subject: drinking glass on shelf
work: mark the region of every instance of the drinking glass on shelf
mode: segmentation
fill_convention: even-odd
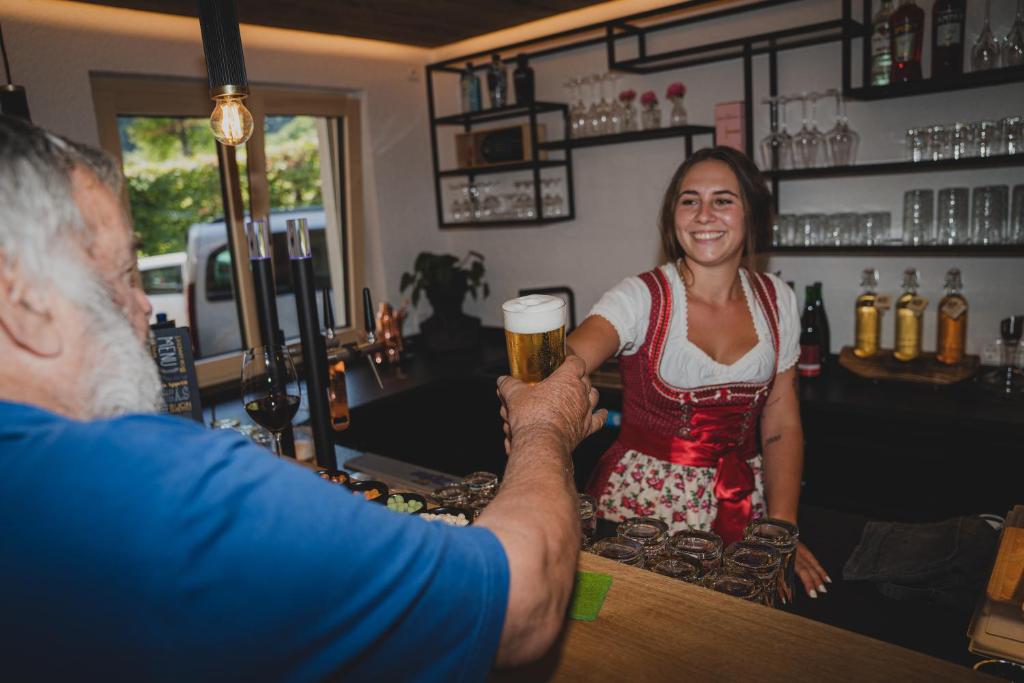
[[[499,181],[490,180],[492,181],[482,181],[478,183],[482,190],[481,213],[480,220],[489,221],[497,219],[500,206],[500,202],[493,192]]]
[[[1018,184],[1013,187],[1010,219],[1009,224],[1009,232],[1006,242],[1014,244],[1024,244],[1024,184]]]
[[[803,246],[807,247],[818,246],[821,244],[824,231],[825,221],[825,216],[822,214],[801,214],[796,217],[797,223],[797,228],[798,246]]]
[[[837,166],[851,165],[855,163],[860,135],[850,128],[846,111],[846,103],[840,90],[834,89],[827,93],[835,97],[835,124],[826,136],[828,155],[831,164]]]
[[[938,245],[954,245],[966,243],[969,209],[969,188],[961,187],[959,188],[946,188],[939,191],[937,203],[937,223]]]
[[[599,90],[601,96],[598,104],[600,123],[600,134],[604,135],[616,133],[612,113],[612,105],[610,99],[612,86],[610,76],[608,73],[601,75],[597,75]]]
[[[1002,132],[1001,132],[1003,147],[1006,154],[1019,154],[1024,153],[1024,117],[1020,116],[1010,116],[1002,119],[1001,124]]]
[[[241,380],[242,397],[246,412],[256,423],[270,431],[274,436],[279,456],[283,454],[282,434],[290,425],[300,405],[301,394],[294,366],[286,347],[277,345],[255,347],[244,352],[242,361]]]
[[[450,192],[454,195],[449,208],[450,217],[452,222],[462,222],[464,219],[463,215],[464,211],[464,204],[462,198],[462,184],[458,183],[448,185]]]
[[[800,131],[793,137],[794,155],[798,168],[812,168],[818,166],[819,152],[822,141],[822,136],[813,118],[812,110],[817,96],[812,93],[804,93],[800,95],[802,124]]]
[[[784,98],[778,97],[769,97],[762,101],[770,106],[770,133],[760,143],[762,158],[763,168],[773,170],[792,168],[792,153],[791,138],[788,134],[779,130],[779,118],[780,110],[784,108]]]
[[[1002,45],[1002,66],[1015,66],[1024,64],[1024,0],[1018,0],[1016,14],[1014,22],[1004,39]]]
[[[577,77],[570,77],[562,86],[568,90],[570,103],[569,116],[571,124],[571,130],[570,134],[572,138],[582,137],[585,133],[586,125],[586,109],[581,96],[581,79]]]
[[[797,244],[797,217],[792,214],[780,214],[778,218],[780,229],[781,246],[793,246]]]
[[[619,73],[613,72],[606,75],[609,86],[610,112],[611,122],[610,133],[620,133],[626,131],[626,112],[625,108],[620,101],[617,95],[619,88],[619,83],[622,77]]]
[[[978,157],[990,157],[1001,153],[1002,143],[1002,127],[1000,123],[996,121],[986,120],[973,123],[973,134]]]
[[[990,18],[991,0],[986,0],[984,21],[982,29],[971,50],[971,62],[973,71],[989,70],[999,66],[1000,49],[991,29]]]
[[[950,153],[951,157],[955,159],[960,159],[975,156],[977,151],[974,146],[973,127],[970,123],[956,122],[950,125],[950,140],[951,144]]]
[[[835,213],[827,215],[826,224],[827,246],[839,247],[850,245],[850,237],[851,230],[849,217],[853,214],[839,213]]]
[[[915,189],[906,192],[904,196],[903,221],[903,234],[905,243],[915,246],[921,246],[926,244],[933,238],[934,222],[933,218],[934,194],[931,189]]]
[[[585,135],[590,136],[600,135],[602,130],[601,111],[599,103],[599,75],[593,74],[583,78],[585,94],[585,98],[589,103],[586,116],[586,130]]]
[[[868,246],[874,246],[884,243],[888,236],[889,221],[887,219],[889,214],[882,212],[870,212],[857,215],[858,227],[859,243]]]
[[[927,158],[934,161],[942,160],[951,157],[951,144],[950,129],[945,126],[939,125],[934,125],[928,128],[928,151]]]
[[[972,243],[982,245],[994,245],[1002,243],[1007,220],[1007,204],[1008,186],[984,186],[974,188],[972,200]]]
[[[930,145],[929,138],[929,129],[926,127],[917,127],[906,130],[906,145],[907,159],[914,162],[925,161],[928,157],[928,150]]]

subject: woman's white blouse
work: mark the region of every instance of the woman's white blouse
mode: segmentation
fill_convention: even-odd
[[[742,288],[756,328],[758,344],[733,364],[725,365],[717,362],[688,340],[687,307],[684,284],[674,263],[669,263],[660,267],[671,286],[673,305],[668,335],[660,366],[661,378],[669,384],[681,388],[697,388],[709,385],[738,382],[767,382],[772,374],[775,357],[766,315],[757,304],[745,270],[740,270]],[[630,355],[640,350],[647,333],[651,304],[651,293],[638,275],[625,279],[602,296],[588,315],[599,315],[613,325],[619,336],[618,354]],[[769,275],[775,286],[780,318],[780,350],[778,372],[786,371],[797,362],[799,355],[800,319],[796,296],[791,288],[774,275]]]

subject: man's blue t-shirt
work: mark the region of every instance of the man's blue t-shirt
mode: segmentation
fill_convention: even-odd
[[[491,532],[482,528],[455,528],[396,513],[366,501],[296,465],[279,460],[234,432],[210,431],[178,418],[138,415],[93,422],[77,422],[27,405],[0,403],[0,670],[37,680],[304,681],[332,678],[389,680],[481,680],[489,672],[503,626],[510,576],[503,548]]]

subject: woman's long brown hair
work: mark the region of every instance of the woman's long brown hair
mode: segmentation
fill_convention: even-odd
[[[772,198],[766,180],[753,162],[743,153],[729,147],[718,146],[699,150],[686,159],[677,169],[673,175],[664,196],[659,216],[659,230],[665,256],[674,263],[685,257],[685,252],[676,235],[675,212],[680,183],[685,176],[696,164],[710,160],[719,161],[728,165],[737,179],[746,217],[743,256],[743,265],[750,273],[756,270],[755,256],[759,237],[765,237],[770,233],[773,217]],[[682,261],[681,272],[690,279],[686,263]]]

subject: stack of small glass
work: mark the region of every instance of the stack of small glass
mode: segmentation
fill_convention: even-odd
[[[670,535],[666,524],[656,518],[640,517],[623,520],[617,527],[617,535],[597,541],[590,548],[592,553],[629,565],[647,569],[660,574],[772,607],[792,601],[795,579],[795,556],[799,532],[795,524],[776,519],[763,519],[752,522],[745,530],[744,539],[734,543],[724,550],[721,538],[713,532],[690,530],[680,531]]]
[[[891,216],[889,212],[876,211],[862,213],[844,212],[829,214],[816,213],[798,214],[779,214],[772,228],[772,247],[829,247],[874,246],[892,242],[890,232]]]
[[[1020,154],[1024,152],[1024,117],[1018,115],[996,120],[987,120],[972,122],[960,122],[911,128],[906,131],[906,155],[908,160],[916,162]]]
[[[569,113],[571,124],[570,136],[574,138],[612,134],[637,130],[638,124],[637,113],[632,103],[633,97],[615,97],[616,82],[621,76],[616,73],[594,74],[572,77],[563,84],[568,93],[570,105]]]
[[[845,101],[840,90],[831,89],[824,92],[806,92],[801,94],[765,98],[762,102],[769,105],[771,133],[760,142],[763,169],[775,170],[854,165],[861,136],[849,126]],[[827,131],[819,130],[817,122],[817,101],[832,98],[835,104],[833,127]],[[789,133],[786,126],[786,106],[794,102],[801,102],[802,127],[794,136]]]
[[[1006,185],[974,187],[972,191],[965,187],[939,189],[936,212],[935,192],[929,189],[915,189],[904,194],[903,242],[910,245],[985,245],[1024,244],[1024,185],[1015,185],[1012,190]],[[972,197],[968,211],[968,196]]]
[[[516,220],[534,220],[538,214],[535,201],[534,184],[532,180],[503,181],[499,180],[478,180],[473,182],[454,183],[448,186],[452,196],[449,206],[449,221],[456,223],[468,223]],[[542,193],[541,210],[543,218],[555,218],[567,215],[567,208],[561,189],[562,177],[541,178]]]

